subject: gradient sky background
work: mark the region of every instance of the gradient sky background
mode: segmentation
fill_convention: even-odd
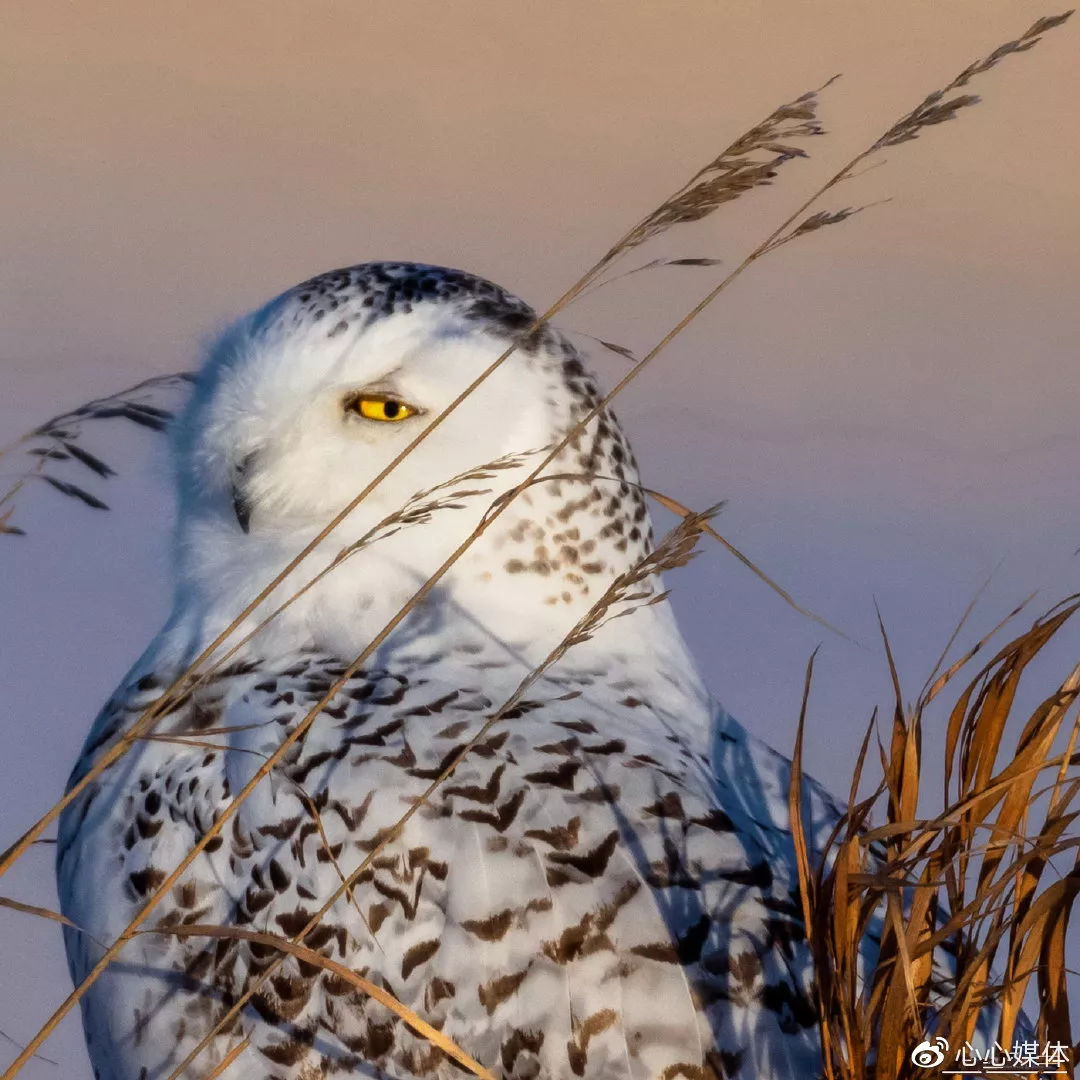
[[[774,106],[842,72],[822,101],[828,135],[776,182],[698,226],[676,230],[640,255],[721,257],[724,268],[651,270],[604,289],[563,315],[562,324],[644,351],[818,183],[932,89],[1048,11],[1030,2],[686,2],[463,0],[444,4],[253,0],[208,4],[10,0],[0,11],[0,443],[56,412],[148,376],[193,366],[202,344],[234,316],[317,271],[374,258],[410,258],[476,270],[544,307],[642,214]],[[628,390],[619,410],[649,482],[693,506],[729,499],[718,527],[809,606],[858,640],[845,643],[794,612],[715,546],[671,581],[684,627],[713,691],[742,722],[785,751],[791,749],[806,659],[822,643],[809,717],[808,769],[843,793],[872,706],[889,704],[888,678],[875,626],[875,597],[889,629],[907,696],[914,697],[969,599],[998,567],[964,640],[972,640],[1036,587],[1033,613],[1076,587],[1080,529],[1076,379],[1078,316],[1080,23],[979,80],[985,103],[888,156],[824,206],[892,200],[761,261]],[[168,606],[165,539],[171,509],[161,439],[120,429],[90,439],[123,473],[104,490],[116,513],[103,515],[35,490],[19,506],[28,537],[0,544],[0,663],[5,751],[0,761],[0,848],[55,802],[93,714],[163,620]],[[67,992],[59,935],[52,925],[0,910],[0,1031],[23,1042]],[[78,1024],[67,1021],[26,1077],[87,1077]],[[5,880],[0,893],[52,906],[51,850],[37,847]],[[1041,695],[1066,674],[1078,651],[1073,630],[1037,670]],[[622,371],[621,359],[596,357],[608,382]]]

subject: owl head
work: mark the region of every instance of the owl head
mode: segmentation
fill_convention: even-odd
[[[400,511],[414,498],[485,464],[515,460],[478,483],[466,484],[470,494],[363,547],[336,578],[336,590],[370,603],[376,588],[397,600],[438,567],[506,490],[519,483],[600,401],[597,385],[575,349],[519,299],[490,282],[460,271],[410,263],[369,263],[320,275],[289,290],[231,327],[212,348],[173,440],[179,492],[178,549],[183,591],[209,603],[225,581],[251,593],[349,504],[456,401],[456,406],[358,505],[322,545],[324,559],[333,557]],[[648,548],[650,527],[630,448],[611,412],[601,409],[524,492],[517,496],[446,581],[459,602],[482,585],[499,584],[504,599],[523,589],[545,607],[577,608]]]

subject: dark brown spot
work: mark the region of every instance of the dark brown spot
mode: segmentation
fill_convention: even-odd
[[[441,1000],[455,996],[456,988],[453,983],[440,977],[432,979],[425,991],[425,1006],[430,1011]]]
[[[441,944],[440,939],[436,938],[415,945],[408,949],[403,958],[401,968],[402,978],[407,979],[416,968],[427,961],[436,954]]]
[[[295,817],[283,819],[275,825],[267,825],[259,826],[258,833],[262,836],[269,836],[282,841],[289,838],[301,821],[302,814]]]
[[[587,1061],[589,1044],[592,1038],[613,1025],[617,1020],[617,1013],[612,1009],[605,1009],[593,1014],[577,1027],[574,1038],[567,1043],[568,1061],[575,1075],[584,1076]]]
[[[437,738],[456,738],[470,726],[470,721],[465,720],[454,722],[434,735]]]
[[[504,832],[515,819],[525,799],[526,791],[522,788],[517,791],[504,803],[498,807],[494,813],[468,809],[460,812],[459,818],[477,823],[490,825],[500,833]]]
[[[460,690],[454,690],[429,703],[398,711],[394,716],[402,718],[428,716],[442,712],[445,706],[456,700],[460,695]]]
[[[502,940],[512,925],[514,914],[513,910],[508,908],[480,920],[467,920],[461,923],[462,928],[482,940],[491,942]]]
[[[488,805],[493,805],[500,793],[501,778],[505,770],[505,765],[500,765],[494,770],[485,786],[467,785],[448,787],[444,789],[447,796],[455,795],[473,801]]]
[[[554,769],[537,771],[526,775],[523,779],[536,784],[543,784],[567,790],[573,790],[575,776],[582,766],[579,761],[569,760],[562,763]]]
[[[530,830],[525,833],[526,837],[537,839],[560,851],[565,851],[576,846],[578,842],[581,821],[580,817],[574,816],[565,825],[543,830]]]
[[[287,1067],[298,1063],[306,1053],[306,1049],[303,1045],[296,1042],[277,1042],[266,1044],[256,1044],[259,1052],[269,1060],[273,1062]]]
[[[507,1000],[515,994],[527,976],[530,969],[526,968],[521,971],[495,978],[478,987],[478,998],[487,1011],[489,1016],[493,1014],[498,1005]]]
[[[559,852],[547,855],[547,859],[549,863],[572,868],[594,879],[604,873],[618,843],[619,835],[618,830],[613,830],[591,851],[581,855]]]
[[[595,787],[582,791],[578,796],[582,801],[593,803],[601,803],[605,802],[614,804],[620,798],[621,790],[619,785],[600,784]]]
[[[564,756],[570,756],[579,746],[579,740],[575,737],[571,736],[559,742],[541,745],[536,747],[536,752],[541,753]]]
[[[502,1043],[501,1056],[504,1076],[512,1076],[518,1057],[523,1053],[538,1055],[543,1045],[545,1035],[544,1031],[532,1031],[515,1028],[507,1039]]]
[[[578,720],[574,721],[556,721],[557,726],[583,734],[597,734],[597,729],[593,723],[587,720]]]
[[[249,886],[245,892],[244,901],[244,905],[248,912],[253,914],[265,908],[273,899],[274,895],[273,891]]]
[[[644,808],[642,812],[652,816],[669,819],[685,820],[685,812],[680,797],[677,792],[668,792],[651,805]]]
[[[151,867],[129,873],[129,882],[135,893],[142,896],[149,895],[151,891],[156,890],[168,876],[164,871]]]
[[[268,867],[271,883],[276,891],[280,893],[285,891],[291,883],[291,877],[284,869],[276,859],[271,858]]]

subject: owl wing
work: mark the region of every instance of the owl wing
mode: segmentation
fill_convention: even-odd
[[[167,931],[178,922],[210,922],[289,937],[301,934],[335,893],[341,894],[303,939],[307,946],[378,984],[503,1077],[699,1077],[816,1075],[820,1063],[809,967],[790,865],[777,860],[778,830],[726,796],[709,759],[707,702],[658,686],[617,664],[556,668],[486,732],[481,728],[505,694],[491,656],[452,651],[358,672],[343,685],[157,908],[159,928],[88,994],[84,1015],[99,1076],[168,1076],[245,992],[255,990],[238,1022],[214,1039],[186,1075],[202,1075],[246,1036],[252,1042],[223,1077],[247,1076],[253,1068],[290,1080],[327,1070],[403,1076],[455,1076],[458,1068],[394,1014],[334,974],[255,942],[172,937]],[[345,670],[337,658],[304,654],[221,678],[165,719],[170,741],[144,741],[101,777],[89,805],[74,803],[65,817],[59,860],[65,912],[96,935],[114,935]],[[89,966],[86,945],[68,942],[76,978]],[[97,733],[118,732],[135,712],[128,703]],[[425,798],[431,783],[476,739],[452,776]],[[413,814],[397,837],[390,833],[408,810]],[[348,891],[341,882],[364,865]]]

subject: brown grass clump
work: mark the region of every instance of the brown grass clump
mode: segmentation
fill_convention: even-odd
[[[1012,1034],[1023,989],[1036,966],[1045,1009],[1039,1022],[1057,1038],[1068,1028],[1062,945],[1077,872],[1038,892],[1045,869],[1072,841],[1062,840],[1077,782],[1068,775],[1072,752],[1051,759],[1051,747],[1080,681],[1069,679],[1031,720],[1020,735],[1016,761],[993,772],[1019,673],[1073,611],[1075,604],[1053,614],[1000,653],[958,703],[948,728],[948,754],[958,756],[958,795],[932,823],[916,819],[922,711],[949,682],[955,667],[925,693],[912,714],[896,708],[890,751],[883,755],[883,788],[869,800],[856,803],[862,756],[852,789],[853,804],[830,844],[836,856],[819,868],[812,866],[799,818],[801,733],[793,770],[792,804],[808,933],[817,959],[823,1041],[829,1077],[907,1076],[905,1056],[923,1030],[934,995],[934,951],[948,946],[956,950],[955,997],[938,1005],[940,1029],[956,1037],[970,1034],[985,1002],[1000,1000],[1002,1038]],[[725,289],[753,263],[787,243],[849,218],[863,207],[816,211],[817,202],[873,155],[916,138],[924,129],[951,119],[978,99],[957,91],[1010,55],[1028,50],[1068,15],[1042,19],[921,102],[811,195],[710,291],[632,367],[608,394],[510,490],[493,501],[475,530],[348,666],[160,885],[83,982],[59,1006],[0,1079],[13,1078],[134,934],[178,931],[148,923],[157,904],[342,687],[520,493],[549,478],[541,475],[570,442]],[[771,180],[785,163],[806,155],[798,141],[823,133],[817,120],[818,90],[783,105],[739,138],[631,229],[521,336],[525,339],[589,288],[606,282],[617,259],[674,225],[695,222]],[[510,347],[438,416],[285,567],[65,796],[0,857],[0,875],[15,862],[70,802],[141,739],[152,737],[155,722],[225,661],[237,629],[459,403],[511,355]],[[662,496],[682,519],[645,559],[617,581],[550,655],[531,672],[428,788],[427,799],[494,724],[505,718],[544,671],[604,622],[660,598],[650,585],[654,574],[687,562],[715,510],[697,514]],[[62,493],[97,507],[97,497],[44,473],[51,460],[72,460],[105,479],[110,467],[78,445],[66,421],[118,416],[157,428],[164,419],[122,395],[83,415],[83,409],[45,425],[17,444],[44,440],[34,470]],[[292,940],[259,937],[261,943],[321,964],[302,942],[424,801],[417,801],[361,865],[342,876],[340,887]],[[360,541],[370,542],[486,492],[471,487],[427,492]],[[1046,819],[1032,842],[1017,840],[1031,813],[1029,800],[1036,775],[1052,766],[1059,773],[1046,793]],[[858,950],[882,905],[887,914],[877,961],[865,974],[858,965]],[[991,964],[1004,937],[1009,937],[1005,984],[991,985]],[[879,830],[868,828],[870,806],[887,791],[889,822]],[[0,531],[19,532],[10,522],[11,501],[25,478],[0,500]],[[484,1067],[452,1044],[442,1048],[474,1074],[487,1077]],[[217,1026],[224,1028],[274,968],[272,964]],[[481,483],[502,464],[491,463],[449,485]],[[183,932],[205,936],[244,936],[234,928],[198,926]],[[423,1033],[424,1020],[391,999],[387,1004]],[[175,1080],[216,1033],[216,1028],[171,1075]],[[714,259],[664,261],[668,264],[712,266]]]
[[[1014,715],[1016,694],[1028,668],[1080,607],[1077,595],[1056,606],[997,652],[955,697],[944,733],[945,781],[940,812],[919,817],[920,801],[925,802],[922,742],[928,708],[970,662],[985,639],[923,690],[913,706],[905,709],[891,655],[889,659],[896,695],[888,747],[880,745],[881,781],[869,797],[857,799],[871,732],[867,730],[851,787],[850,804],[813,868],[801,816],[801,762],[806,700],[799,725],[789,796],[808,942],[813,952],[826,1077],[847,1080],[928,1078],[951,1066],[952,1057],[932,1068],[918,1068],[910,1054],[930,1033],[947,1038],[951,1056],[974,1037],[977,1025],[994,1022],[990,1038],[1009,1051],[1019,1037],[1066,1047],[1075,1063],[1080,1045],[1072,1046],[1065,945],[1069,919],[1080,885],[1080,840],[1072,827],[1078,815],[1080,713],[1074,708],[1080,689],[1080,664],[1025,718]],[[1035,976],[1038,1007],[1033,1036],[1017,1024],[1031,978]],[[870,960],[860,954],[871,933],[880,934],[880,947]],[[885,823],[872,828],[871,815],[883,802]],[[1068,730],[1064,751],[1053,752]],[[1018,736],[1005,738],[1023,720]]]

